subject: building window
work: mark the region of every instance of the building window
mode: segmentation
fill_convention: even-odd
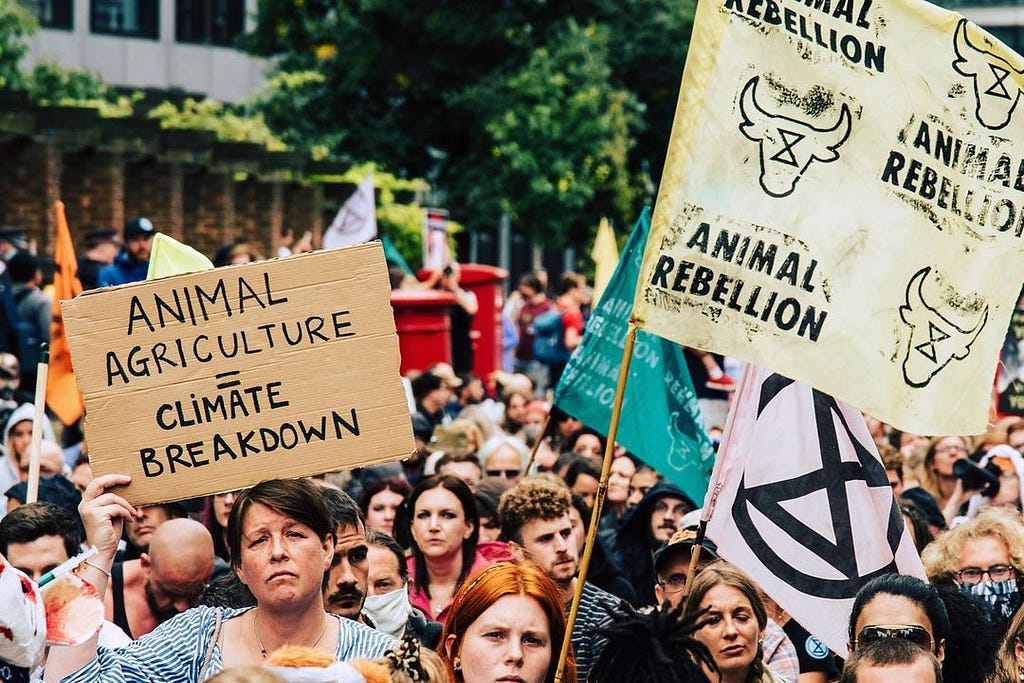
[[[118,35],[143,38],[159,39],[159,0],[91,0],[91,29],[93,33]]]
[[[72,0],[24,0],[24,4],[37,19],[41,27],[52,29],[73,30],[72,15]]]
[[[194,43],[233,47],[236,39],[242,32],[244,27],[245,11],[244,0],[176,0],[176,41],[186,43]]]

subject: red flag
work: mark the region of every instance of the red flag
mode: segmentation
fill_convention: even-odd
[[[50,359],[46,391],[46,403],[65,426],[73,424],[84,415],[84,404],[75,379],[59,301],[71,299],[81,293],[82,287],[77,274],[77,261],[72,240],[66,218],[63,202],[58,200],[55,204],[57,227],[55,247],[55,259],[57,268],[54,279],[54,297],[50,339]]]
[[[821,392],[770,371],[748,366],[736,394],[705,503],[704,516],[708,521],[707,536],[716,542],[721,555],[751,575],[777,603],[823,643],[842,656],[846,651],[848,618],[856,592],[870,579],[885,573],[913,574],[924,579],[924,571],[892,493],[882,462],[860,411]]]

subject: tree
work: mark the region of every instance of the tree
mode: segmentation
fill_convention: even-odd
[[[38,27],[36,20],[22,5],[18,0],[0,0],[0,88],[23,88],[25,83],[24,76],[19,67],[19,63],[29,49],[25,38],[35,32]]]
[[[565,227],[577,221],[596,222],[597,213],[608,213],[631,224],[650,185],[647,168],[661,172],[695,0],[578,0],[566,3],[508,0],[498,3],[457,0],[418,6],[396,0],[262,0],[255,29],[244,42],[254,53],[275,57],[279,74],[290,84],[267,93],[257,105],[280,135],[289,141],[312,140],[358,160],[375,160],[399,175],[422,176],[446,195],[446,205],[471,226],[496,223],[502,206],[556,242],[566,235]],[[320,79],[296,78],[302,72],[316,72]]]

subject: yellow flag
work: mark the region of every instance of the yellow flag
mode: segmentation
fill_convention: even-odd
[[[207,257],[193,248],[161,233],[157,233],[154,238],[146,280],[151,280],[168,276],[213,269],[214,265]]]
[[[72,425],[84,415],[84,403],[76,382],[61,310],[61,301],[72,299],[82,292],[82,287],[77,274],[77,261],[63,203],[58,200],[55,204],[57,231],[55,243],[55,260],[57,269],[54,275],[53,308],[50,336],[50,357],[46,390],[46,403],[64,425]]]
[[[971,21],[922,0],[852,0],[828,3],[793,0],[702,0],[698,5],[678,106],[633,311],[634,321],[646,330],[684,344],[747,360],[818,389],[902,429],[916,434],[975,434],[984,432],[999,352],[1019,293],[1024,250],[1024,60]]]
[[[607,218],[602,218],[595,239],[591,252],[591,256],[595,264],[595,271],[593,288],[594,292],[593,298],[595,305],[600,298],[618,265],[619,253],[613,230]]]

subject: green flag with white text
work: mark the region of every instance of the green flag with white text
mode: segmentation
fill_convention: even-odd
[[[715,453],[704,427],[682,349],[679,345],[642,330],[638,330],[616,440],[683,490],[695,501],[704,500]],[[651,209],[645,208],[630,237],[615,271],[589,321],[581,343],[568,362],[555,393],[555,405],[594,429],[607,435],[633,299],[650,225]]]

